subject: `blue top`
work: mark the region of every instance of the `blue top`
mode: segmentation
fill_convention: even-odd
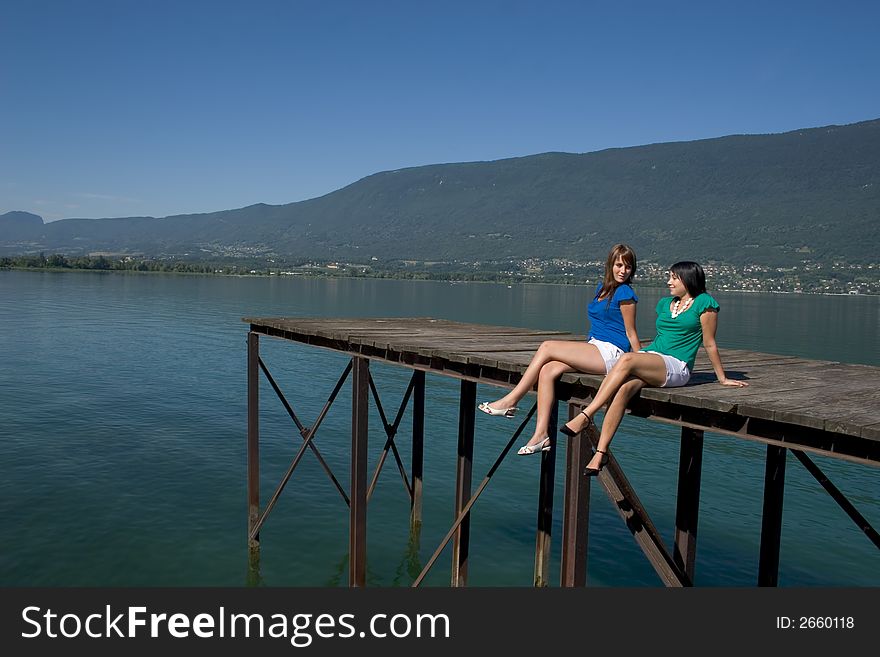
[[[588,304],[588,314],[591,324],[590,333],[588,339],[592,338],[613,344],[625,352],[631,351],[631,346],[627,336],[623,319],[620,308],[620,302],[628,301],[638,302],[638,298],[629,284],[622,284],[617,287],[610,301],[606,298],[599,301],[598,296],[602,286],[602,282],[598,282],[593,300]]]
[[[645,351],[653,351],[672,356],[687,363],[689,370],[693,371],[695,359],[703,338],[701,316],[706,311],[719,311],[720,307],[716,300],[707,293],[702,293],[695,297],[690,306],[676,317],[672,318],[671,309],[674,297],[661,298],[657,303],[656,335],[652,343],[642,349]]]

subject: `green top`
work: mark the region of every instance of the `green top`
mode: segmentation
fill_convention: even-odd
[[[702,342],[702,328],[700,317],[704,311],[711,309],[717,311],[721,308],[716,300],[707,293],[700,293],[693,301],[689,308],[673,319],[671,312],[671,307],[674,297],[661,298],[657,305],[656,335],[652,343],[643,349],[643,351],[654,351],[677,358],[687,363],[688,368],[692,371],[697,352]]]

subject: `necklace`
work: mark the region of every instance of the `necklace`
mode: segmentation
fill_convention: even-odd
[[[682,313],[688,309],[692,303],[693,299],[689,298],[682,306],[681,301],[679,297],[674,303],[671,312],[671,316],[673,319],[678,317]]]

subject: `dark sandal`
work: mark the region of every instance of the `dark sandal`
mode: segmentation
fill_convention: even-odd
[[[596,450],[596,453],[600,453],[603,454],[599,467],[597,468],[586,467],[583,473],[584,476],[589,477],[597,476],[599,473],[605,466],[608,462],[607,452],[603,450]]]
[[[567,423],[560,426],[559,431],[568,436],[573,437],[577,435],[587,429],[593,424],[593,420],[590,416],[586,414],[585,409],[584,409],[579,412],[587,419],[587,423],[580,431],[576,432],[570,428],[569,428]]]

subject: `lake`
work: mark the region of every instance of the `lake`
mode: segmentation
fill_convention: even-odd
[[[246,582],[246,327],[244,316],[388,317],[425,316],[480,323],[586,332],[586,303],[594,286],[476,284],[357,279],[192,276],[2,271],[0,275],[0,422],[3,477],[0,481],[0,584],[7,586],[239,586]],[[368,586],[408,586],[446,533],[453,519],[458,382],[429,374],[427,382],[423,527],[418,541],[409,536],[407,494],[390,458],[370,503],[368,518]],[[716,293],[720,305],[719,346],[880,366],[880,297],[747,294]],[[765,448],[761,444],[706,433],[696,574],[697,586],[754,586],[757,574]],[[347,585],[348,509],[314,458],[306,454],[262,531],[261,582],[267,586],[342,586]],[[781,586],[880,586],[880,553],[792,456],[787,471],[779,581]],[[538,462],[510,455],[472,511],[469,583],[475,586],[529,586],[532,581]],[[612,448],[669,546],[673,533],[679,430],[627,416]],[[304,423],[313,422],[346,364],[344,355],[263,337],[260,354]],[[600,488],[592,486],[589,583],[598,586],[660,586],[659,581]],[[262,503],[266,503],[295,453],[300,434],[263,379],[261,394]],[[879,469],[815,456],[817,463],[875,527],[880,527]],[[351,387],[347,384],[317,435],[316,444],[347,489]],[[516,427],[478,414],[474,467],[475,487]],[[387,414],[393,418],[409,379],[409,370],[376,363],[371,367]],[[653,307],[665,290],[637,286],[640,334],[653,335]],[[450,554],[448,547],[424,585],[448,586]],[[385,441],[376,409],[371,410],[371,464]],[[558,582],[561,505],[557,503],[551,568]],[[409,452],[406,412],[397,443],[406,464]],[[500,389],[480,385],[478,400],[500,397]]]

